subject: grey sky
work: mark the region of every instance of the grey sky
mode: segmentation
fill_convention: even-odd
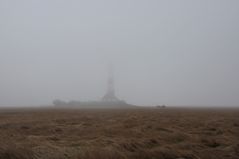
[[[0,0],[0,106],[15,105],[34,105],[47,104],[57,98],[64,100],[96,100],[101,98],[106,90],[107,68],[108,62],[112,61],[115,67],[116,87],[117,95],[128,102],[133,104],[146,105],[164,104],[171,105],[239,105],[239,0],[233,0],[148,0],[20,0]]]

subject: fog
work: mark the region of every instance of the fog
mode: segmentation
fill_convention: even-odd
[[[116,93],[119,98],[133,104],[146,106],[162,104],[180,106],[239,106],[239,42],[239,0],[199,0],[195,1],[187,0],[117,0],[36,0],[0,0],[0,106],[24,106],[49,105],[54,99],[71,100],[99,100],[104,95],[107,85],[107,67],[109,63],[113,63],[114,67],[115,85]]]

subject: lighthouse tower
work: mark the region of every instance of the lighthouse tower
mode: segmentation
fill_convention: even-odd
[[[106,94],[103,96],[102,101],[107,102],[119,102],[120,100],[116,97],[115,93],[114,84],[114,74],[113,67],[111,64],[109,67],[108,77],[107,88]]]

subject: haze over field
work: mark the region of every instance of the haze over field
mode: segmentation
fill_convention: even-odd
[[[101,98],[105,93],[107,81],[107,66],[109,62],[113,62],[115,69],[115,84],[117,96],[131,104],[142,105],[155,105],[159,104],[174,105],[222,106],[239,106],[239,100],[239,42],[239,0],[201,0],[195,1],[187,0],[175,1],[161,0],[122,0],[118,1],[110,0],[71,1],[61,0],[43,0],[39,1],[25,0],[0,0],[0,106],[47,105],[55,99],[70,100],[96,100]]]

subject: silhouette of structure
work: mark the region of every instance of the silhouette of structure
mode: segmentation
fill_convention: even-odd
[[[103,96],[102,101],[107,102],[116,102],[121,101],[116,97],[115,93],[114,84],[114,77],[113,66],[110,66],[109,69],[108,80],[107,87],[107,91],[105,95]]]

